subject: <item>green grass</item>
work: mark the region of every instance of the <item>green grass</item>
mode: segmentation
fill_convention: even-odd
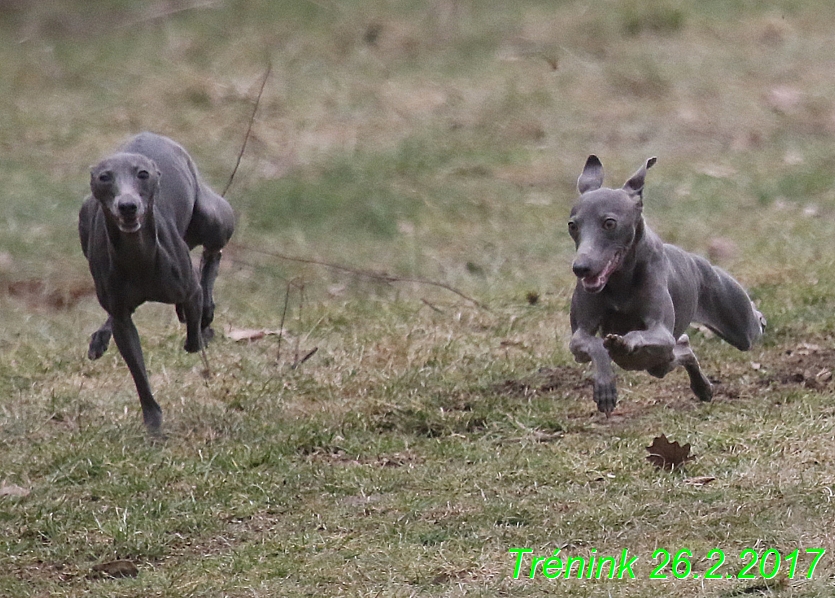
[[[742,570],[741,550],[833,549],[832,530],[835,265],[831,30],[835,16],[831,2],[549,2],[481,3],[462,0],[405,3],[365,0],[339,2],[85,3],[0,4],[0,320],[0,488],[24,489],[26,496],[0,496],[0,595],[5,596],[608,596],[829,596],[835,569],[829,552],[807,580],[808,555],[802,553],[795,578],[703,580],[650,580],[655,549],[692,550],[693,571],[704,576],[716,547],[725,553],[722,575]],[[103,320],[76,237],[77,211],[86,192],[88,168],[134,131],[149,129],[170,135],[189,148],[208,182],[222,190],[237,157],[266,62],[273,67],[230,198],[239,220],[218,280],[216,328],[286,328],[286,335],[237,344],[221,333],[208,350],[212,374],[204,380],[199,359],[182,351],[184,332],[170,306],[145,305],[135,314],[153,387],[165,413],[166,439],[152,442],[143,431],[134,386],[115,348],[95,363],[85,360],[87,337]],[[565,225],[582,162],[592,151],[603,158],[609,186],[618,186],[649,156],[658,155],[645,192],[645,218],[663,238],[717,261],[741,280],[770,321],[763,343],[744,354],[695,329],[690,336],[706,373],[721,383],[710,405],[693,400],[682,371],[658,381],[642,373],[618,372],[621,404],[609,420],[595,412],[586,368],[573,362],[568,350],[572,251]],[[514,547],[538,555],[637,555],[634,581],[513,577]],[[646,447],[659,434],[691,446],[696,457],[683,471],[661,472],[646,461]],[[449,285],[486,305],[486,310],[439,286],[380,278],[279,258],[279,254]],[[136,579],[102,579],[91,574],[94,564],[127,558],[140,568]],[[291,365],[315,347],[318,352],[296,369]]]

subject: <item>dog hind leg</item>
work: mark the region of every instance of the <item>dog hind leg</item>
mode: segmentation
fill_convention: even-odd
[[[184,321],[187,329],[187,333],[184,348],[187,352],[192,353],[199,352],[204,346],[200,323],[201,322],[203,297],[200,287],[194,289],[191,296],[184,302],[178,305],[178,311],[182,311]]]
[[[217,277],[223,248],[232,236],[235,223],[234,212],[227,201],[215,193],[201,182],[199,182],[199,194],[186,237],[190,247],[203,245],[200,269],[200,284],[202,288],[202,303],[201,326],[205,340],[210,340],[214,335],[211,325],[213,321],[215,305],[213,298],[214,283]]]
[[[705,325],[734,347],[743,351],[748,351],[763,334],[766,321],[762,314],[756,309],[746,292],[738,282],[722,269],[711,265],[705,260],[701,260],[702,282],[699,294],[699,304],[694,320]]]
[[[675,361],[675,365],[680,365],[684,367],[690,379],[690,387],[699,400],[704,402],[708,402],[712,399],[713,393],[713,389],[711,384],[701,370],[697,359],[690,345],[688,335],[684,334],[678,340],[674,349]]]
[[[218,274],[219,266],[222,255],[222,250],[212,250],[205,248],[201,258],[200,274],[201,278],[200,282],[203,294],[202,298],[203,302],[201,320],[201,324],[204,340],[208,341],[212,339],[214,335],[213,329],[211,327],[214,317],[215,304],[213,300],[213,296],[214,284]]]
[[[103,355],[107,349],[112,335],[112,318],[108,317],[104,324],[96,331],[91,336],[88,351],[88,358],[91,360],[99,359]]]

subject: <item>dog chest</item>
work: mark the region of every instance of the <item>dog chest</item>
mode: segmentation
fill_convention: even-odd
[[[647,326],[643,318],[632,311],[622,311],[616,308],[613,308],[606,311],[601,323],[601,332],[603,335],[612,334],[624,335],[631,331],[638,330],[646,330]]]

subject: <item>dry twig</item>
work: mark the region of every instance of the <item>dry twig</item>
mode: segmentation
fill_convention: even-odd
[[[308,360],[318,351],[318,347],[315,347],[307,353],[298,361],[294,363],[291,367],[291,369],[296,369]]]
[[[281,319],[278,339],[277,356],[276,358],[277,362],[280,362],[281,354],[281,344],[283,337],[284,327],[286,315],[288,307],[291,284],[291,281],[287,281],[284,306]]]
[[[265,86],[271,72],[272,66],[269,62],[268,66],[261,83],[257,98],[249,121],[247,130],[239,153],[234,167],[226,186],[221,194],[224,198],[232,184],[233,180],[241,162],[252,128]]]
[[[489,311],[488,306],[469,296],[452,286],[442,282],[416,277],[404,277],[396,276],[383,272],[375,272],[370,270],[360,269],[315,259],[292,256],[278,252],[265,250],[238,244],[234,247],[251,252],[266,255],[288,261],[322,266],[330,269],[348,273],[357,276],[389,283],[401,282],[428,285],[442,288],[455,294],[482,309]]]

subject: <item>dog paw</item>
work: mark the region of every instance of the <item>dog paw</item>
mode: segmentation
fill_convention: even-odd
[[[163,419],[162,412],[159,408],[155,409],[143,409],[143,421],[147,431],[153,437],[158,438],[162,438],[162,421]]]
[[[603,344],[610,355],[614,354],[627,355],[631,353],[633,349],[624,336],[613,334],[608,334],[603,340]]]
[[[597,404],[598,411],[608,415],[614,410],[617,403],[617,392],[615,383],[614,381],[606,383],[599,383],[595,382],[593,394],[595,403]]]
[[[185,351],[189,353],[196,353],[202,350],[203,346],[199,338],[193,339],[187,338],[184,347]]]
[[[767,327],[767,321],[764,315],[757,309],[752,300],[751,305],[755,315],[757,318],[760,328],[761,334],[765,332]]]
[[[209,326],[207,326],[202,328],[202,335],[204,344],[209,342],[214,339],[215,335],[214,329]]]
[[[711,402],[713,395],[713,387],[709,380],[708,380],[702,376],[695,379],[691,377],[691,381],[690,388],[699,400],[703,402]]]
[[[201,325],[203,329],[209,328],[214,318],[215,305],[213,302],[208,305],[204,305],[202,314],[201,319]]]
[[[99,330],[92,334],[88,349],[88,358],[91,360],[99,359],[106,351],[109,345],[111,334],[109,331],[103,331]]]

